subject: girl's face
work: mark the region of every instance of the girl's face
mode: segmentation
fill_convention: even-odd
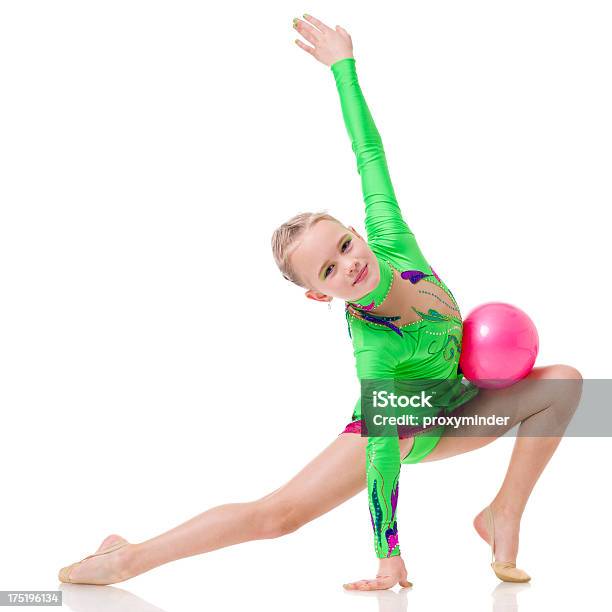
[[[308,298],[320,301],[330,301],[334,297],[348,301],[355,302],[377,287],[381,278],[377,259],[363,238],[351,227],[347,228],[334,221],[324,219],[317,222],[303,234],[291,253],[290,260],[298,276],[306,286],[310,287],[305,294]]]

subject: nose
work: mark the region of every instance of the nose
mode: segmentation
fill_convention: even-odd
[[[348,264],[347,269],[347,273],[352,281],[355,277],[358,271],[358,263],[355,261],[353,261]]]

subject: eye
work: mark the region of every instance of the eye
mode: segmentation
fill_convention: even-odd
[[[341,248],[341,252],[345,252],[352,240],[352,238],[350,238],[344,242]]]
[[[331,272],[332,268],[333,270],[333,265],[329,265],[324,272],[324,279],[326,279]]]

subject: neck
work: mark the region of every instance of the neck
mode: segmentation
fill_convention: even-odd
[[[379,307],[384,303],[390,291],[394,276],[393,270],[387,261],[380,258],[376,254],[379,270],[379,282],[376,288],[366,294],[357,300],[348,303],[359,309],[369,312],[375,310],[379,314],[384,314]]]

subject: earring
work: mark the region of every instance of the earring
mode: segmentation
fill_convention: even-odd
[[[331,312],[332,308],[331,301],[332,300],[328,301],[328,311]]]

